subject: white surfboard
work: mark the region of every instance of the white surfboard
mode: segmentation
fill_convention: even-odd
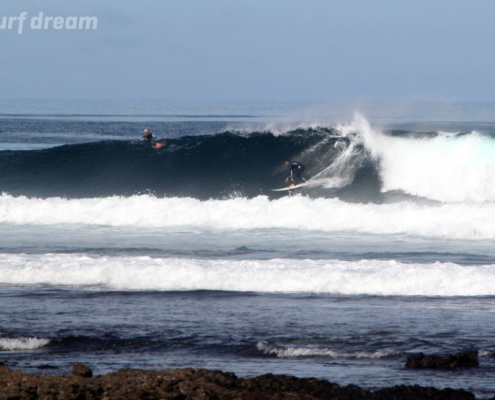
[[[276,189],[272,189],[272,191],[285,191],[299,188],[300,187],[305,185],[307,183],[305,182],[302,183],[294,186],[285,187],[285,188]]]

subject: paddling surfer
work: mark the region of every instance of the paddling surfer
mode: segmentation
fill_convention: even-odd
[[[147,127],[145,130],[144,128],[142,139],[143,140],[151,141],[151,140],[155,139],[155,136],[153,135]]]
[[[150,131],[147,127],[143,132],[142,140],[149,141],[154,141],[153,146],[153,147],[157,148],[161,148],[166,146],[167,142],[166,140],[157,140],[155,136]]]

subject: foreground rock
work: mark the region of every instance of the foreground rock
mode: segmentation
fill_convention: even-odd
[[[397,386],[372,392],[364,390],[352,385],[342,386],[323,380],[269,374],[250,379],[237,378],[235,374],[218,371],[191,368],[160,371],[133,370],[129,369],[94,377],[83,377],[89,375],[90,369],[80,364],[74,368],[74,374],[54,376],[45,374],[36,376],[20,371],[13,371],[5,366],[0,366],[0,399],[17,400],[54,399],[63,400],[104,400],[121,399],[132,400],[136,399],[149,400],[155,399],[192,400],[234,399],[239,400],[314,400],[318,399],[347,400],[419,400],[472,400],[475,396],[467,391],[447,389],[441,390],[416,386]]]
[[[478,351],[466,351],[454,355],[448,354],[443,356],[429,355],[424,355],[422,352],[408,357],[405,366],[408,368],[424,368],[441,369],[460,368],[477,367],[479,366],[478,357]]]

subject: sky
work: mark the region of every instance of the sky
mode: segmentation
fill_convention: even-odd
[[[0,98],[79,99],[273,100],[278,101],[386,100],[495,101],[495,1],[491,0],[344,0],[125,0],[89,0],[79,1],[57,0],[2,0],[0,4],[0,28],[5,17],[4,29],[0,29]],[[32,18],[41,14],[45,17],[59,17],[57,30],[50,19],[46,29],[31,29]],[[65,29],[82,17],[97,17],[97,29]],[[24,11],[25,22],[19,34],[19,18],[8,25],[10,17],[20,17]]]

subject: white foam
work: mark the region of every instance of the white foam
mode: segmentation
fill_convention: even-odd
[[[49,344],[50,340],[48,339],[32,337],[19,337],[17,338],[0,338],[0,350],[7,351],[30,350],[35,350],[43,347]]]
[[[152,228],[188,226],[203,229],[233,230],[242,229],[291,229],[333,232],[347,232],[371,234],[396,234],[445,239],[495,239],[495,203],[456,203],[433,206],[411,203],[379,204],[349,204],[336,199],[312,199],[302,196],[286,197],[271,201],[265,195],[250,199],[242,198],[202,201],[191,198],[158,198],[147,195],[133,196],[128,198],[116,197],[72,200],[60,198],[32,199],[4,194],[0,197],[0,224],[23,225],[43,225],[66,224],[71,225]]]
[[[349,145],[343,141],[336,141],[333,147],[341,150],[340,154],[336,156],[332,163],[310,178],[308,185],[320,185],[327,188],[339,188],[351,184],[355,176],[356,171],[360,168],[365,156],[355,149],[361,145],[360,140],[352,140]],[[320,144],[324,142],[323,140]]]
[[[433,138],[394,137],[386,135],[375,129],[361,116],[357,115],[354,123],[340,129],[346,134],[351,131],[357,132],[362,139],[365,146],[379,163],[380,175],[383,183],[382,191],[401,190],[411,194],[445,202],[482,202],[495,200],[495,139],[475,132],[460,136],[453,134],[442,133]]]
[[[271,346],[265,341],[261,341],[257,343],[257,349],[267,355],[274,355],[279,358],[311,357],[345,358],[366,359],[376,359],[388,357],[398,354],[397,352],[388,352],[384,351],[368,352],[363,351],[349,352],[341,352],[326,348],[300,347],[288,347],[286,348]]]
[[[228,131],[236,132],[242,135],[249,135],[258,132],[268,132],[275,136],[283,136],[291,134],[291,132],[298,130],[317,130],[323,128],[331,128],[331,125],[325,123],[310,121],[312,122],[301,122],[295,120],[291,121],[284,118],[284,121],[264,122],[255,123],[251,122],[245,123],[239,126],[239,124],[227,127]]]
[[[115,290],[157,290],[162,291],[185,290],[210,290],[303,293],[322,293],[352,295],[366,294],[371,295],[473,296],[495,295],[495,265],[473,266],[463,266],[452,263],[406,264],[394,261],[368,260],[357,261],[290,259],[250,260],[168,258],[106,256],[100,257],[91,257],[79,254],[48,254],[44,255],[0,254],[0,285],[52,285],[58,287],[73,286]]]

